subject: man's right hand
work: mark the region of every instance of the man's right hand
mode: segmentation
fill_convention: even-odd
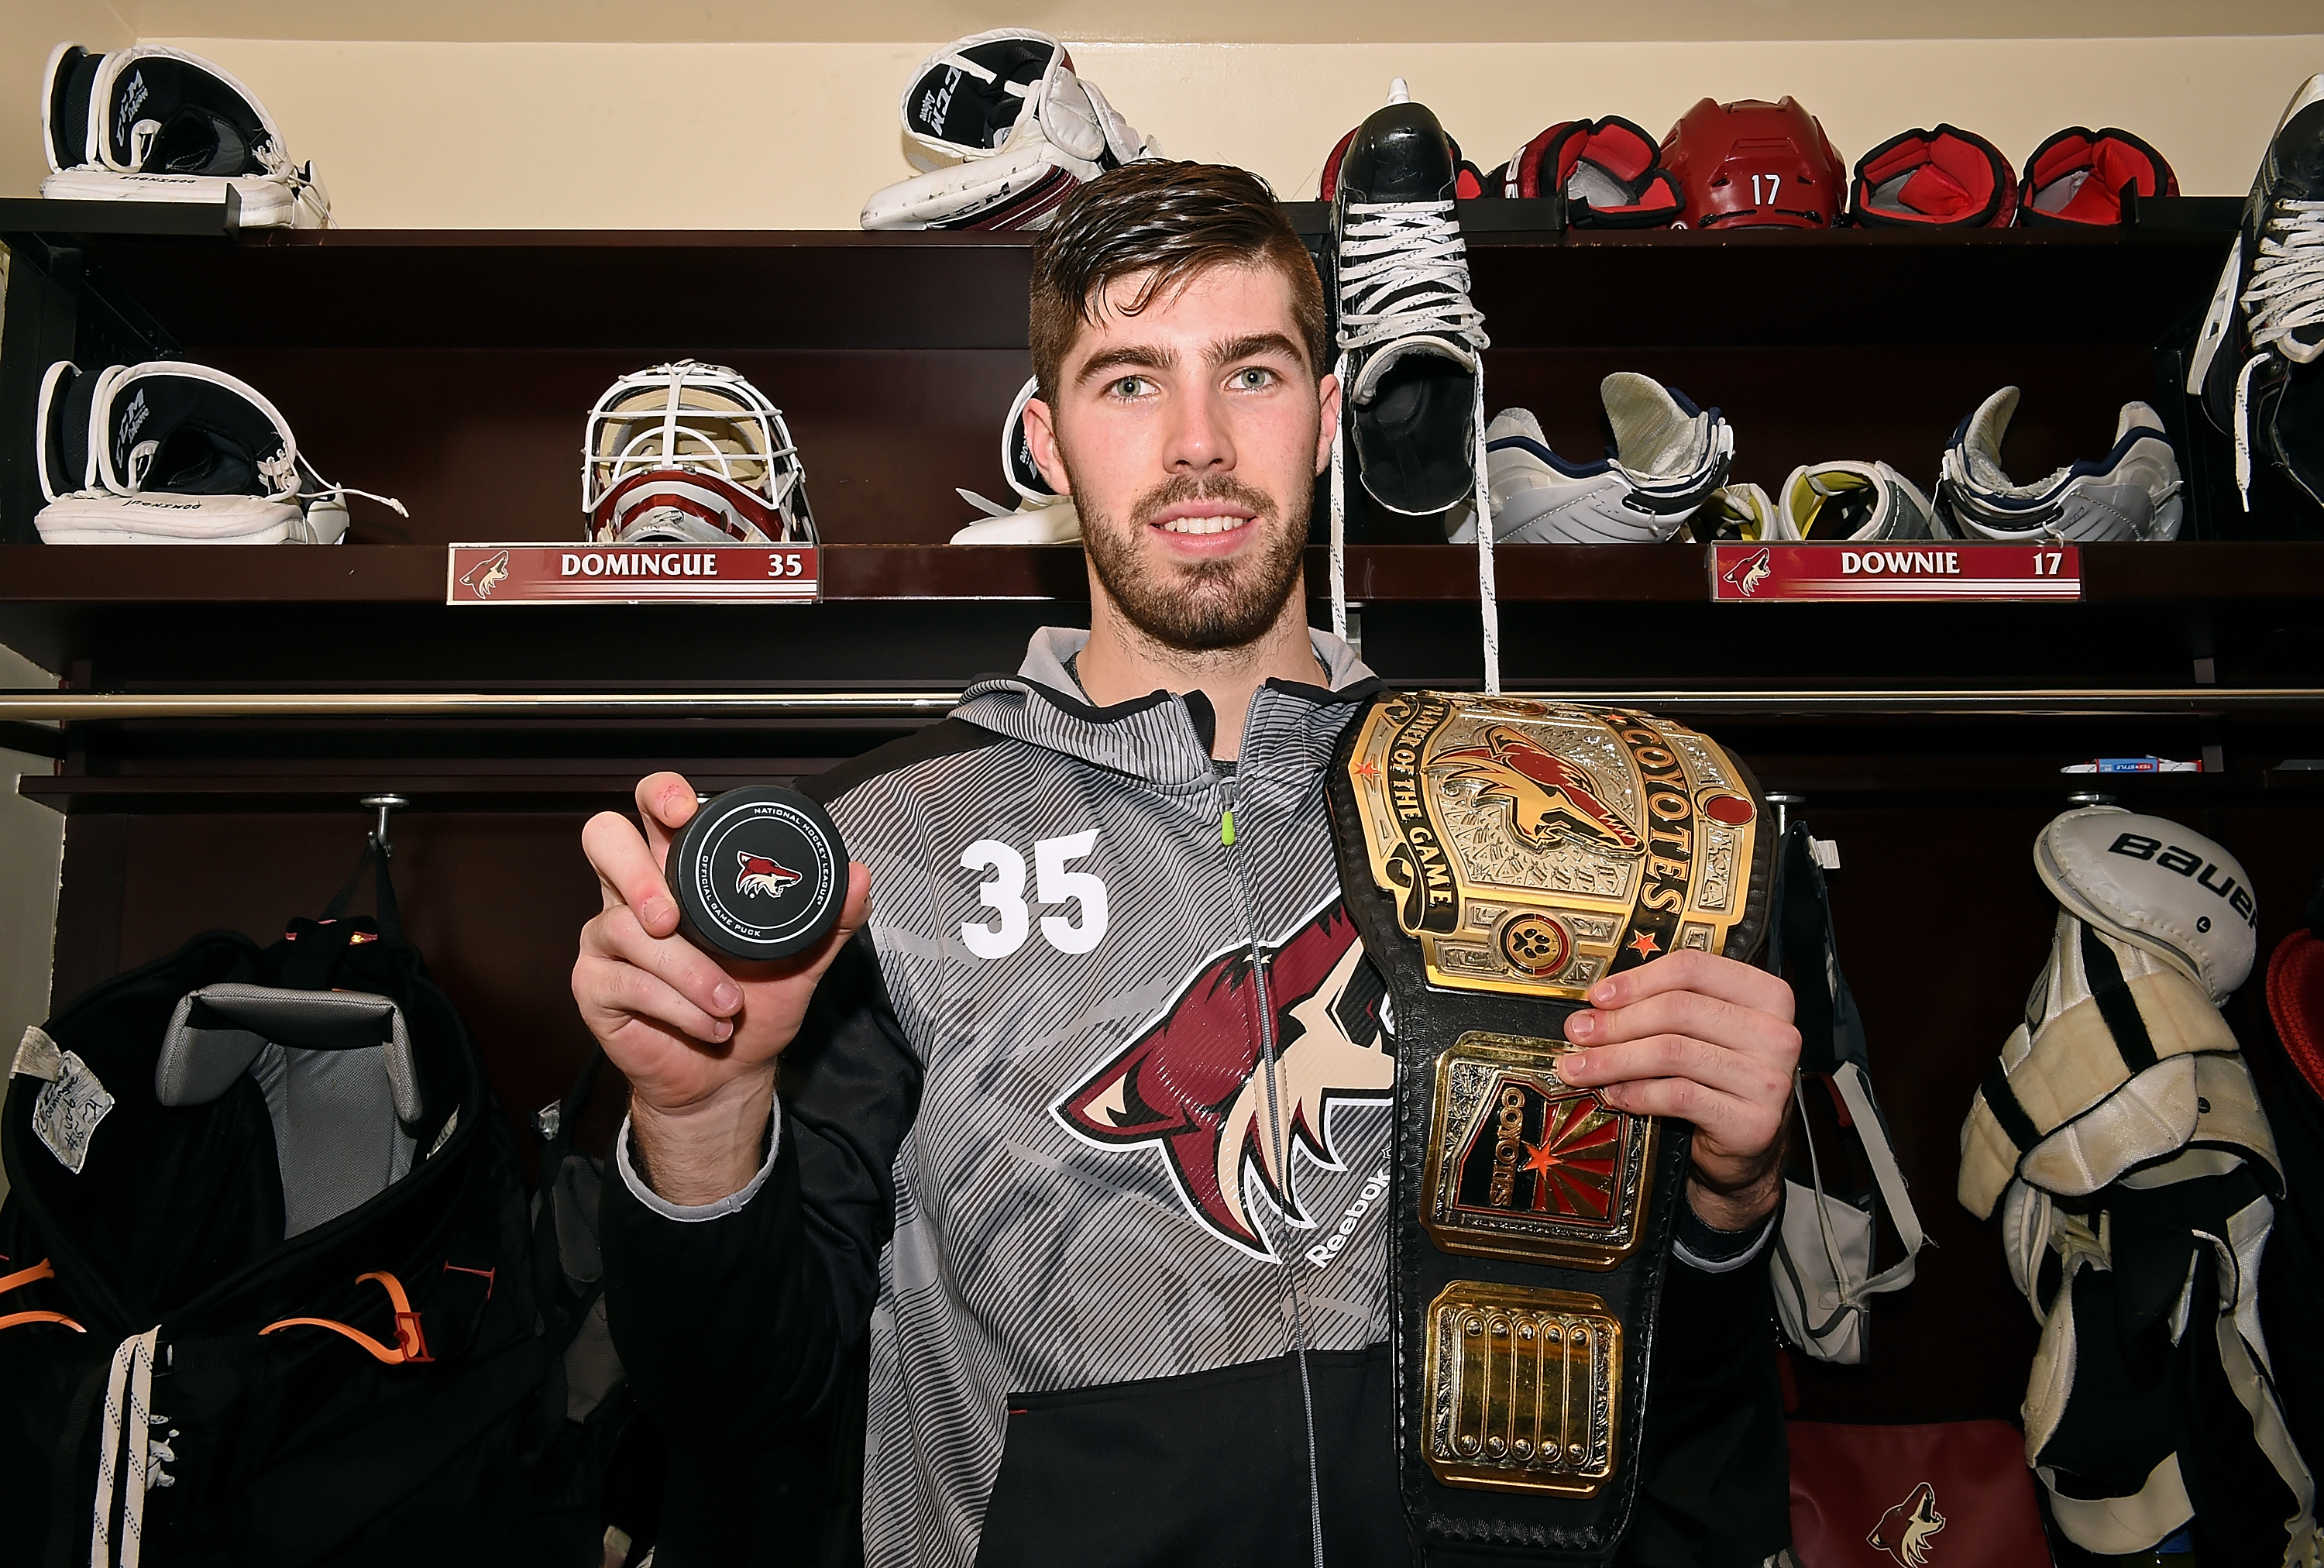
[[[838,926],[822,943],[789,959],[772,963],[720,963],[678,935],[678,912],[661,870],[673,838],[697,809],[696,790],[678,774],[661,771],[640,781],[635,797],[645,832],[619,813],[600,813],[583,830],[583,847],[602,884],[604,908],[583,929],[571,983],[582,1019],[631,1084],[632,1131],[646,1179],[657,1193],[676,1204],[701,1204],[729,1195],[747,1184],[761,1161],[779,1056],[797,1034],[817,982],[868,914],[868,872],[853,862]]]

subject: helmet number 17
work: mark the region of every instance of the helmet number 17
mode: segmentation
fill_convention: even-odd
[[[1772,205],[1775,199],[1783,177],[1780,173],[1756,173],[1751,176],[1753,189],[1753,201],[1755,206]],[[1760,194],[1764,180],[1766,195]]]

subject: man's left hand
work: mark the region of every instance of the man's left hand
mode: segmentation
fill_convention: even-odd
[[[1590,1008],[1571,1016],[1566,1038],[1586,1047],[1560,1062],[1560,1076],[1577,1086],[1597,1086],[1605,1103],[1627,1112],[1679,1117],[1695,1127],[1689,1197],[1696,1214],[1713,1228],[1735,1231],[1757,1223],[1774,1208],[1781,1188],[1781,1143],[1800,1047],[1790,986],[1779,977],[1731,959],[1691,950],[1677,952],[1600,981],[1589,992]]]

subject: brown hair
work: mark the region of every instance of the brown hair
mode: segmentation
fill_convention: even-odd
[[[1325,304],[1314,263],[1262,178],[1236,167],[1185,161],[1148,161],[1129,164],[1079,187],[1059,208],[1054,224],[1036,238],[1028,324],[1032,358],[1043,399],[1055,401],[1059,368],[1083,327],[1094,324],[1107,287],[1121,278],[1149,273],[1122,314],[1135,315],[1158,296],[1182,287],[1200,272],[1222,265],[1277,268],[1290,282],[1297,336],[1319,380],[1326,369]]]

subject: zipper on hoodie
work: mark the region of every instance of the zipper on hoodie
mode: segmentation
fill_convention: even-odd
[[[1290,1152],[1283,1135],[1272,1002],[1266,953],[1251,893],[1240,872],[1233,814],[1238,778],[1222,773],[1213,761],[1211,767],[1213,788],[1218,802],[1222,857],[1249,945],[1260,1038],[1270,1157],[1287,1192]],[[1325,1568],[1321,1516],[1319,1469],[1303,1296],[1286,1250],[1279,1243],[1273,1245],[1290,1300],[1295,1358],[1299,1376],[1307,1453],[1313,1568]]]

